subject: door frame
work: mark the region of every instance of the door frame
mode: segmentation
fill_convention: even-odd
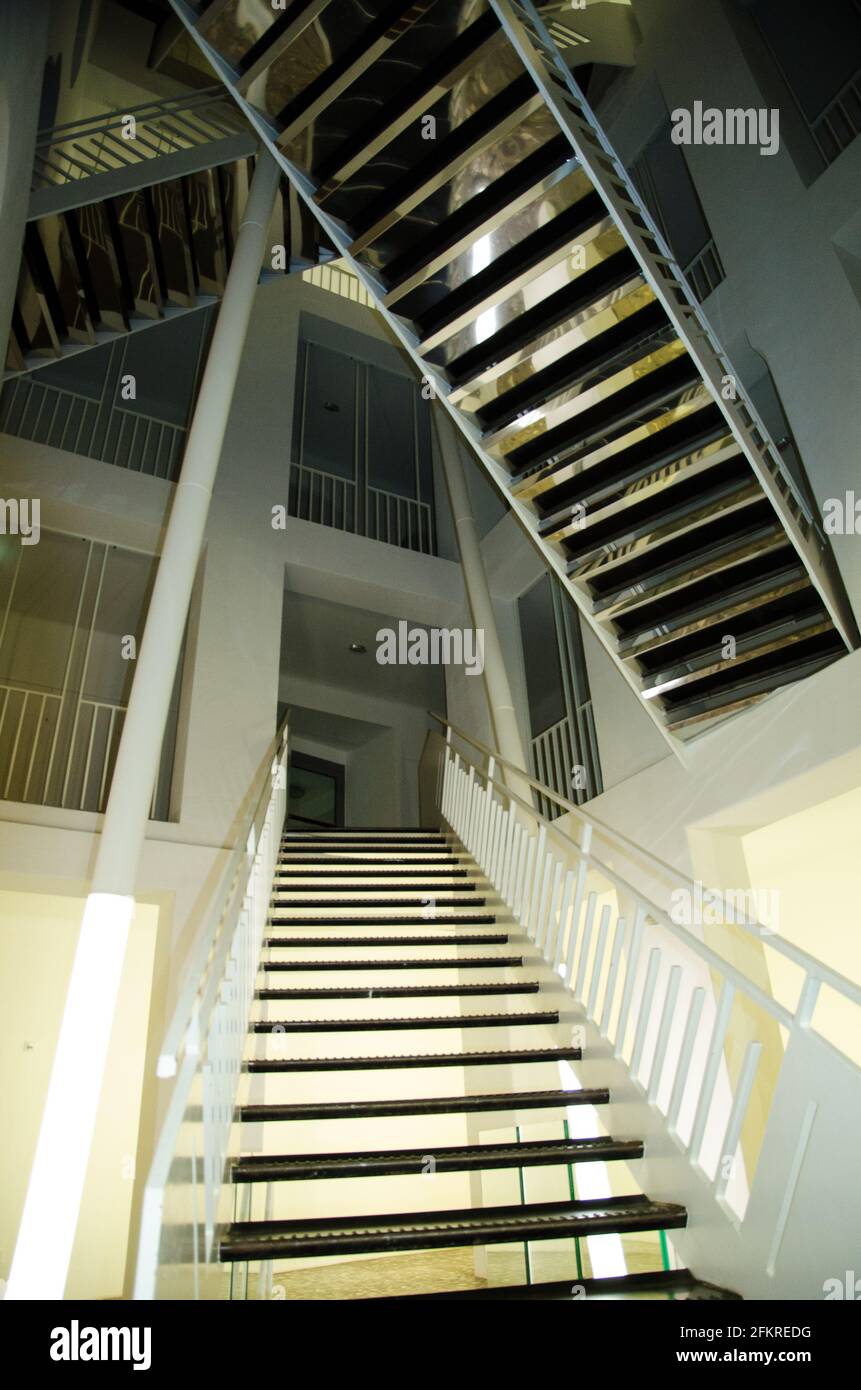
[[[306,821],[309,825],[324,828],[336,829],[344,827],[345,796],[345,768],[343,764],[327,760],[308,754],[291,751],[287,769],[288,791],[288,818]],[[330,826],[326,823],[309,819],[292,811],[289,805],[289,784],[290,774],[293,768],[317,773],[321,775],[331,777],[335,783],[335,822]]]

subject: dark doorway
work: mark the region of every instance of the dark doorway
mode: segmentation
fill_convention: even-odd
[[[290,757],[288,771],[288,813],[287,828],[300,829],[328,829],[344,827],[344,769],[343,765],[294,751]]]

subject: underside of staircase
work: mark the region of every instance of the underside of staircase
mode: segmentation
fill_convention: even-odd
[[[479,460],[672,747],[796,680],[808,677],[858,644],[857,629],[805,480],[790,473],[726,359],[691,289],[605,137],[574,75],[584,77],[582,44],[567,44],[561,6],[451,0],[362,5],[352,0],[305,0],[271,12],[221,0],[172,6],[337,251],[361,278],[423,378],[469,440]]]
[[[254,1276],[284,1283],[285,1296],[508,1298],[731,1298],[673,1266],[665,1234],[686,1224],[682,1205],[653,1201],[639,1190],[632,1167],[644,1152],[638,1136],[607,1134],[600,1120],[610,1093],[588,1085],[588,1060],[571,1041],[576,1024],[558,980],[453,836],[431,830],[285,831],[278,862],[238,1109],[241,1152],[230,1165],[236,1220],[220,1234],[219,1259],[234,1266],[233,1297],[253,1296]],[[608,1276],[600,1273],[605,1236],[627,1263]],[[316,1294],[332,1270],[350,1275],[349,1292]],[[597,1196],[594,1178],[599,1169],[607,1183]],[[456,1270],[445,1260],[462,1251]]]

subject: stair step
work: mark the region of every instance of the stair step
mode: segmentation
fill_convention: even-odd
[[[609,1198],[602,1201],[576,1201],[447,1210],[429,1212],[305,1220],[233,1223],[222,1238],[218,1253],[221,1261],[355,1254],[479,1245],[638,1231],[683,1228],[686,1223],[686,1210],[677,1204],[656,1202],[642,1196]]]
[[[422,1148],[354,1153],[241,1156],[231,1167],[232,1182],[262,1182],[421,1174],[427,1171],[428,1157],[432,1153],[434,1172],[477,1171],[555,1165],[594,1161],[634,1160],[643,1157],[643,1144],[637,1140],[617,1140],[610,1138],[588,1138],[438,1147],[430,1143]]]
[[[426,839],[443,840],[445,835],[441,831],[418,827],[375,827],[333,827],[327,830],[316,828],[312,830],[303,830],[287,829],[282,834],[282,840],[323,839],[330,841],[334,839],[353,840],[357,838],[364,838],[378,840],[383,837],[395,839],[422,837]]]
[[[355,865],[364,866],[370,865],[420,867],[424,864],[438,865],[442,863],[459,864],[462,860],[445,845],[420,851],[408,849],[399,852],[388,848],[377,853],[370,852],[364,847],[360,847],[355,853],[345,850],[320,849],[310,853],[303,847],[299,849],[287,848],[279,851],[278,866],[293,865],[319,865],[326,868],[349,869]]]
[[[481,924],[494,925],[496,921],[496,915],[492,913],[470,913],[448,917],[443,914],[436,913],[424,917],[394,916],[381,918],[377,916],[330,916],[308,919],[302,922],[297,921],[296,925],[317,927],[332,926],[336,927],[359,925],[377,927],[411,925],[420,925],[426,921],[432,921],[435,926],[446,925],[477,925]],[[288,922],[281,920],[273,923],[283,927]],[[328,902],[319,906],[332,906]],[[297,904],[297,906],[307,906],[310,904]]]
[[[250,1031],[257,1033],[334,1032],[368,1032],[401,1030],[418,1031],[447,1028],[473,1028],[550,1025],[559,1023],[558,1011],[527,1013],[503,1013],[484,1015],[461,1015],[408,1018],[339,1019],[269,1020],[255,1020],[250,1025]]]
[[[514,365],[519,357],[539,342],[553,329],[560,329],[568,321],[579,321],[581,315],[603,302],[611,303],[617,291],[628,293],[643,284],[641,272],[630,252],[625,247],[609,255],[594,267],[581,273],[563,289],[546,297],[537,304],[509,320],[493,335],[465,351],[447,365],[447,374],[453,386],[453,397],[456,402],[479,377],[492,370],[496,373]]]
[[[568,391],[592,389],[598,381],[607,378],[644,354],[644,348],[651,352],[673,332],[661,305],[653,299],[632,314],[516,385],[502,392],[477,412],[477,418],[486,434],[485,442],[509,428],[515,427],[525,414]]]
[[[507,1049],[454,1053],[383,1055],[360,1057],[285,1059],[254,1059],[245,1063],[245,1070],[251,1073],[275,1073],[418,1069],[445,1067],[539,1064],[581,1060],[581,1049],[574,1047],[549,1047],[533,1049]]]
[[[435,899],[432,893],[426,898],[278,898],[278,894],[273,894],[273,907],[270,911],[270,922],[281,920],[277,913],[295,912],[296,908],[413,908],[420,915],[416,917],[384,917],[384,922],[427,922],[432,916],[435,923],[445,919],[436,913],[432,903],[437,900],[442,908],[483,908],[486,898],[447,898]],[[451,917],[451,922],[495,922],[495,916],[472,912],[460,917]],[[376,922],[379,917],[331,917],[334,923]],[[328,917],[312,917],[314,927],[329,921]]]
[[[584,1279],[541,1282],[532,1284],[483,1287],[453,1291],[372,1297],[361,1301],[373,1303],[399,1303],[402,1299],[439,1301],[548,1300],[590,1303],[603,1299],[615,1301],[654,1299],[657,1295],[673,1301],[741,1300],[740,1295],[699,1280],[687,1269],[649,1271],[633,1274]]]
[[[509,942],[509,934],[487,934],[489,935],[364,937],[268,937],[263,944],[269,947],[349,948],[356,947],[462,946],[485,945],[503,945]]]
[[[450,859],[447,864],[434,859],[424,862],[402,858],[394,863],[386,863],[371,859],[354,859],[339,863],[325,863],[313,858],[305,865],[298,867],[290,860],[275,864],[275,878],[291,878],[297,884],[310,877],[331,878],[435,878],[466,878],[470,874],[470,869],[464,869],[456,859]]]
[[[381,151],[414,120],[424,113],[467,72],[500,36],[496,17],[490,12],[486,12],[444,47],[441,54],[429,54],[421,69],[409,68],[407,82],[398,86],[380,109],[374,108],[373,115],[352,131],[332,153],[325,155],[313,171],[320,183],[320,198],[325,199],[342,183]]]
[[[348,960],[282,961],[265,961],[262,967],[264,971],[316,973],[320,971],[359,972],[414,970],[452,970],[518,968],[523,966],[523,958],[519,956],[483,956],[439,959],[413,959],[405,958],[378,960],[358,959]]]
[[[603,1105],[609,1102],[608,1090],[592,1088],[573,1091],[558,1089],[542,1091],[503,1092],[478,1095],[459,1095],[443,1097],[278,1104],[246,1105],[238,1108],[238,1117],[242,1123],[278,1122],[335,1119],[357,1119],[399,1117],[409,1115],[436,1115],[462,1113],[509,1112],[529,1109],[565,1108],[576,1105]]]
[[[446,867],[431,868],[406,864],[355,869],[349,866],[334,867],[319,862],[298,867],[276,866],[273,877],[276,887],[295,892],[304,890],[319,891],[339,890],[356,892],[383,891],[422,892],[426,885],[454,891],[476,891],[477,870]]]
[[[265,987],[255,990],[255,998],[262,1000],[367,999],[453,997],[532,994],[540,992],[540,985],[536,980],[516,983],[506,983],[434,985],[375,986],[368,988],[358,986],[322,988],[281,988]]]

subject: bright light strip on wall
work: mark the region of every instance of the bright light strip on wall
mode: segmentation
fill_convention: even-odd
[[[600,1278],[626,1275],[627,1268],[621,1236],[615,1234],[586,1237],[593,1277]],[[612,1192],[606,1163],[592,1162],[577,1166],[577,1199],[600,1201],[611,1196]],[[590,1106],[566,1107],[569,1134],[571,1138],[587,1138],[599,1133],[599,1119],[595,1108]],[[580,1089],[580,1083],[573,1069],[567,1061],[560,1061],[558,1065],[563,1089]]]
[[[93,892],[86,901],[38,1139],[5,1298],[40,1301],[63,1299],[97,1114],[134,903],[133,897]]]

